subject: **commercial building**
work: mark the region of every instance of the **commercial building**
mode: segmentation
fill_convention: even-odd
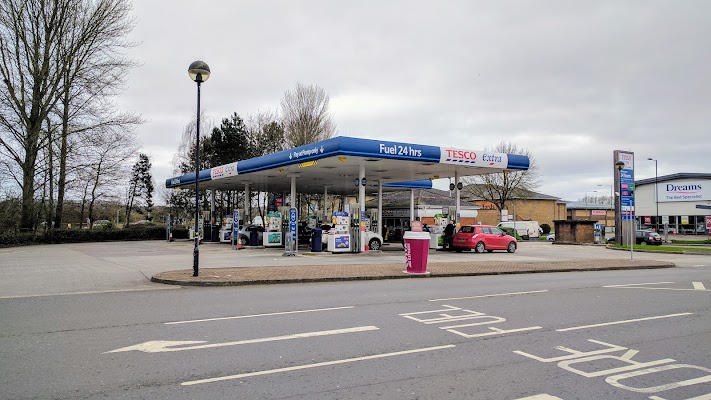
[[[708,235],[711,222],[711,174],[701,173],[678,173],[635,181],[635,213],[638,226],[645,228],[654,228],[658,226],[661,231],[666,223],[670,233]]]
[[[557,197],[531,191],[522,190],[505,202],[504,207],[507,211],[510,219],[520,221],[537,221],[541,224],[547,224],[553,227],[553,220],[565,219],[566,213],[566,203]],[[480,207],[478,219],[482,224],[495,225],[501,221],[501,214],[498,208],[491,202],[473,196],[467,186],[463,190],[463,194],[470,197],[467,202]]]

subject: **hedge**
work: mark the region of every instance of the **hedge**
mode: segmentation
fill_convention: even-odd
[[[10,233],[0,233],[0,246],[4,247],[35,244],[48,244],[71,243],[112,241],[149,240],[166,240],[166,232],[164,227],[156,226],[130,226],[125,229],[106,229],[84,230],[58,230],[50,231],[40,234],[22,233],[18,234]],[[177,228],[172,230],[174,239],[188,239],[188,230],[184,228]]]

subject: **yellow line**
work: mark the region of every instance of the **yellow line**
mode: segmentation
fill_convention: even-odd
[[[271,374],[327,366],[383,358],[416,353],[430,351],[446,349],[455,347],[455,345],[440,346],[395,352],[378,354],[369,356],[352,358],[311,364],[307,364],[283,368],[274,369],[234,375],[184,382],[180,384],[184,386],[215,382]]]

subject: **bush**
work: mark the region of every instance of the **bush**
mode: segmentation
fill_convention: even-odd
[[[543,232],[543,235],[546,235],[550,233],[551,231],[551,227],[549,224],[543,223],[545,224],[541,224],[540,226]]]
[[[511,236],[512,236],[518,240],[523,240],[519,234],[511,227],[498,227],[502,230],[507,234]]]
[[[137,228],[127,229],[72,230],[57,230],[51,231],[41,234],[14,234],[8,233],[0,234],[0,246],[4,247],[33,244],[48,244],[71,243],[134,240],[166,240],[165,228],[158,226],[142,226]],[[187,230],[185,230],[185,236],[187,239]]]

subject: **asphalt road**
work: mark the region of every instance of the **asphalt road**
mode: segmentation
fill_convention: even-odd
[[[28,272],[8,267],[7,256],[0,261],[0,271],[16,284],[11,290],[26,295],[8,295],[6,282],[0,288],[0,380],[0,399],[148,398],[195,399],[211,398],[328,399],[576,399],[711,399],[711,256],[635,255],[675,261],[679,267],[674,269],[541,274],[213,288],[184,288],[167,290],[132,276],[166,267],[157,260],[174,257],[173,246],[160,257],[136,250],[123,258],[142,261],[129,266],[120,256],[129,248],[104,244],[103,268],[94,262],[85,247],[78,247],[87,264],[47,265],[48,273],[42,276],[40,260],[52,251],[22,248]],[[512,255],[521,259],[551,257],[622,257],[619,253],[595,247],[568,247],[534,243]],[[97,277],[82,283],[70,281],[78,269]],[[92,291],[95,283],[121,291],[79,294]],[[76,252],[77,247],[57,247],[59,251]],[[49,280],[63,274],[69,282]],[[472,256],[446,253],[443,257]],[[205,256],[218,261],[222,254]]]

